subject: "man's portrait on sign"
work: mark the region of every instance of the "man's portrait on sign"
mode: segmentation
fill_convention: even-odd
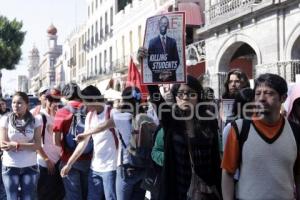
[[[144,84],[169,83],[176,83],[185,82],[185,44],[184,35],[185,31],[184,12],[175,12],[173,13],[169,13],[152,17],[147,19],[145,34],[144,46],[148,51],[148,55],[143,61],[142,71],[143,81]]]

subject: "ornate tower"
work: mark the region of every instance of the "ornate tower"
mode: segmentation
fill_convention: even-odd
[[[28,70],[28,87],[31,92],[35,91],[34,90],[35,85],[39,83],[35,83],[36,77],[39,73],[39,69],[40,59],[38,48],[37,50],[36,46],[33,46],[32,50],[29,52],[28,61],[29,59]]]

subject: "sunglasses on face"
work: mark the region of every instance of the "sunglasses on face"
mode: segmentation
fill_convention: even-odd
[[[199,96],[198,95],[196,92],[188,91],[178,91],[177,95],[176,95],[179,99],[183,99],[185,95],[190,99],[195,99]]]

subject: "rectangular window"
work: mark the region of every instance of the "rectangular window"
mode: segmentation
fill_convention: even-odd
[[[99,74],[102,74],[102,53],[100,53],[99,56]]]
[[[91,58],[90,65],[91,63],[90,70],[90,75],[93,75],[94,74],[93,65],[93,58]]]
[[[125,38],[126,37],[122,36],[122,53],[123,61],[124,63],[125,55]]]
[[[110,24],[112,27],[113,23],[113,7],[111,7],[110,10]]]
[[[112,56],[113,52],[112,51],[112,47],[109,47],[109,60],[110,70],[112,70]]]
[[[97,63],[98,65],[97,60],[97,54],[94,59],[95,63],[94,70],[95,68],[95,74],[97,74]]]
[[[108,16],[106,11],[105,14],[105,37],[108,33]]]
[[[140,48],[142,45],[142,28],[140,24],[138,27],[138,42]]]
[[[107,71],[107,52],[108,51],[104,50],[104,73],[108,72]]]
[[[92,16],[94,12],[94,2],[92,2]]]
[[[132,54],[133,50],[133,46],[132,35],[132,31],[130,31],[129,35],[130,49],[130,54]]]
[[[89,60],[87,60],[87,69],[86,67],[87,71],[87,77],[89,77],[90,70],[89,69]]]

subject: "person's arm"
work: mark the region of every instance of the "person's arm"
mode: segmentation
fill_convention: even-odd
[[[79,142],[92,135],[95,134],[102,132],[105,130],[112,128],[116,127],[115,126],[115,124],[113,118],[111,118],[107,120],[101,124],[100,124],[96,127],[95,128],[91,128],[85,131],[84,133],[80,134],[77,135],[76,140],[77,141]]]
[[[153,161],[160,166],[163,166],[164,160],[164,142],[163,138],[164,134],[162,127],[157,134],[157,137],[156,137],[154,146],[152,150],[151,155]]]
[[[68,173],[72,167],[72,166],[81,155],[84,151],[89,141],[91,136],[87,136],[81,141],[80,141],[76,147],[76,148],[69,159],[66,165],[62,168],[61,172],[61,176],[63,177],[67,176]]]
[[[234,200],[234,180],[233,175],[229,173],[225,170],[223,168],[222,175],[222,190],[223,200]]]
[[[44,151],[42,147],[40,147],[37,151],[37,152],[42,158],[46,163],[47,164],[48,172],[49,174],[54,175],[55,171],[55,163],[54,163],[49,159],[47,155]]]
[[[6,151],[14,150],[15,151],[27,150],[31,150],[35,151],[39,149],[41,146],[41,126],[40,126],[34,129],[34,142],[28,143],[20,143],[13,141],[3,141],[2,144],[2,149]]]
[[[0,130],[0,144],[4,143],[2,142],[7,142],[8,141],[8,137],[7,133],[8,129],[3,127],[1,127]]]
[[[224,152],[222,163],[222,170],[223,168],[222,175],[222,189],[223,199],[226,200],[233,200],[234,194],[234,177],[233,177],[236,171],[239,167],[239,157],[240,153],[239,144],[234,128],[231,127],[228,136],[225,147]]]

